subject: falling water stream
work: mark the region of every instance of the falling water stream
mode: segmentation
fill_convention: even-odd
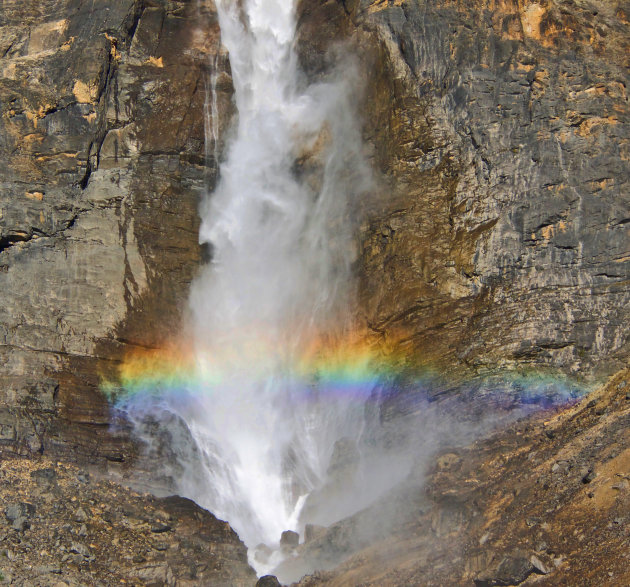
[[[217,3],[223,42],[229,53],[239,117],[220,172],[219,186],[203,206],[200,239],[212,246],[213,260],[195,284],[191,297],[199,370],[214,373],[217,349],[229,349],[228,357],[222,353],[219,369],[230,374],[186,421],[207,463],[207,484],[214,498],[204,500],[204,491],[198,492],[199,501],[230,521],[248,545],[277,543],[282,531],[297,528],[300,509],[310,490],[322,483],[335,441],[344,436],[359,437],[364,425],[364,405],[349,397],[317,402],[316,391],[294,368],[319,332],[344,332],[350,288],[351,228],[345,220],[351,199],[367,186],[369,174],[360,156],[361,142],[351,105],[353,72],[350,67],[316,86],[304,84],[294,50],[295,6],[286,0],[250,0],[240,3],[222,0]],[[316,169],[309,174],[297,168],[300,161]]]
[[[198,387],[187,390],[187,402],[164,400],[160,407],[179,418],[192,437],[192,457],[178,480],[178,489],[231,524],[250,548],[262,543],[276,545],[283,531],[298,529],[303,506],[313,490],[323,487],[336,443],[342,438],[354,448],[365,434],[373,416],[365,403],[366,394],[329,393],[319,388],[318,375],[303,364],[316,341],[344,336],[350,327],[348,307],[353,291],[350,268],[353,258],[351,203],[370,186],[370,173],[361,156],[361,140],[353,108],[357,78],[355,66],[346,61],[320,83],[306,84],[294,50],[295,4],[287,0],[217,0],[222,41],[229,54],[238,114],[220,169],[218,186],[202,205],[200,241],[211,246],[212,260],[193,285],[190,300]],[[216,116],[216,94],[212,90],[207,113]],[[216,120],[208,120],[208,126],[216,136]]]
[[[225,147],[217,187],[202,203],[200,241],[208,244],[213,257],[193,284],[190,297],[189,361],[176,367],[143,361],[120,378],[126,393],[120,402],[158,468],[170,462],[176,490],[229,522],[250,549],[250,561],[260,574],[274,568],[284,557],[278,543],[283,530],[302,531],[306,523],[328,525],[368,505],[406,476],[414,458],[440,437],[455,441],[457,428],[428,409],[410,427],[416,435],[405,452],[383,432],[379,396],[387,385],[370,363],[374,357],[352,342],[354,240],[356,202],[371,189],[371,173],[362,155],[362,144],[356,109],[360,76],[355,62],[344,53],[317,83],[306,82],[295,53],[296,2],[288,0],[216,0],[223,43],[229,54],[237,113]],[[206,109],[206,140],[217,140],[216,76],[209,80]],[[535,389],[567,398],[566,390],[543,383]],[[258,559],[255,548],[267,544],[275,554]],[[518,384],[519,394],[527,396],[530,386]],[[396,435],[402,428],[402,420],[396,422]],[[458,424],[457,431],[471,430]]]

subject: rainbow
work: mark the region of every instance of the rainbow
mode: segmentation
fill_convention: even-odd
[[[101,389],[113,404],[123,404],[133,400],[149,403],[164,398],[183,401],[229,392],[230,386],[245,381],[263,386],[270,381],[284,389],[292,401],[319,401],[344,397],[362,402],[379,401],[384,397],[403,392],[419,401],[431,401],[437,397],[457,396],[469,400],[482,400],[503,408],[530,406],[544,409],[571,404],[583,397],[592,388],[561,374],[541,371],[505,371],[463,380],[459,377],[451,380],[438,369],[410,365],[409,360],[394,352],[375,347],[358,338],[341,341],[323,337],[316,338],[293,356],[282,352],[272,342],[259,337],[250,339],[239,345],[200,349],[185,343],[173,344],[155,350],[138,350],[124,357],[115,376],[102,380]]]

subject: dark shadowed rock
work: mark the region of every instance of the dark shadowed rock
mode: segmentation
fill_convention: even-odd
[[[11,523],[18,519],[21,518],[29,519],[35,514],[36,510],[35,506],[31,503],[21,502],[22,503],[17,503],[6,506],[5,511],[5,516]]]
[[[282,532],[280,540],[280,545],[283,547],[293,548],[299,545],[299,533],[292,531],[288,530]]]
[[[43,488],[51,488],[55,486],[57,477],[55,470],[52,468],[47,468],[43,469],[39,469],[31,473],[31,478],[35,481],[37,485]]]
[[[588,468],[583,470],[581,480],[583,484],[588,484],[592,482],[595,478],[597,475],[595,471],[592,468]]]
[[[279,587],[282,585],[275,576],[271,575],[265,575],[258,580],[255,587]]]
[[[488,587],[517,585],[523,582],[533,573],[537,570],[527,556],[520,556],[507,557],[502,560],[496,569],[484,572],[477,577],[473,582],[479,587]]]
[[[159,534],[170,531],[172,528],[170,525],[161,523],[156,523],[151,526],[151,532],[158,534]]]

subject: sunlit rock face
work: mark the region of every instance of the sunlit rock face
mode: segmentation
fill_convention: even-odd
[[[628,194],[628,3],[551,1],[527,2],[395,1],[308,2],[301,1],[301,56],[306,68],[316,77],[326,66],[324,56],[333,37],[359,47],[365,64],[366,92],[363,101],[365,132],[382,184],[374,199],[366,203],[367,217],[360,234],[362,289],[361,313],[370,332],[389,343],[396,341],[429,364],[484,371],[498,367],[546,366],[580,374],[608,373],[622,364],[628,350],[629,199]]]
[[[222,130],[231,117],[231,84],[226,57],[220,54],[219,30],[213,2],[61,1],[4,3],[0,15],[0,230],[0,444],[23,453],[73,451],[74,459],[104,455],[119,462],[125,456],[120,444],[107,435],[110,412],[98,389],[99,376],[116,365],[111,361],[134,346],[153,346],[179,327],[182,308],[201,256],[198,241],[198,199],[215,176],[214,143],[211,132],[204,147],[204,108],[211,64],[216,68],[217,130]]]

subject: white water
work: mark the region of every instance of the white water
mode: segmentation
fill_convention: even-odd
[[[277,544],[283,530],[298,528],[299,511],[309,493],[324,484],[335,441],[343,437],[358,439],[364,431],[367,416],[363,402],[344,398],[305,402],[292,370],[314,335],[323,331],[341,334],[349,325],[345,323],[353,290],[350,269],[353,247],[349,204],[369,187],[370,174],[361,157],[361,142],[352,103],[358,76],[350,63],[318,84],[305,85],[294,53],[295,7],[290,0],[217,0],[223,43],[229,52],[238,116],[220,170],[219,185],[202,206],[201,242],[210,243],[214,257],[193,286],[190,302],[200,378],[208,380],[208,393],[194,399],[194,409],[168,406],[182,418],[193,437],[195,457],[179,479],[179,490],[231,524],[250,548],[260,543]],[[225,375],[220,384],[210,381],[218,367]],[[216,94],[213,90],[208,110],[216,112]],[[216,120],[206,124],[216,140]],[[216,365],[217,350],[226,351]],[[262,573],[266,566],[255,562]]]
[[[261,575],[281,561],[279,551],[267,561],[254,558],[258,543],[276,546],[284,529],[301,530],[306,522],[326,525],[356,512],[403,479],[414,461],[418,472],[440,446],[464,443],[495,426],[499,420],[492,412],[479,422],[473,410],[469,423],[455,417],[467,408],[453,405],[453,417],[429,405],[417,406],[417,416],[396,419],[394,434],[389,436],[378,423],[378,410],[367,400],[379,391],[368,386],[359,397],[333,396],[297,368],[312,339],[324,334],[333,341],[351,327],[347,318],[352,315],[353,202],[370,188],[370,174],[364,161],[355,108],[358,74],[352,63],[342,63],[319,84],[305,84],[293,48],[295,32],[294,6],[290,0],[217,0],[223,43],[229,52],[238,116],[228,140],[217,188],[203,204],[200,240],[211,245],[214,257],[193,285],[190,307],[198,373],[191,388],[154,390],[123,405],[146,446],[156,476],[175,477],[178,491],[229,522],[250,549],[250,561]],[[217,63],[215,59],[206,92],[206,158],[218,160]],[[344,438],[350,454],[345,479],[329,467],[337,443]],[[385,509],[380,516],[369,513],[369,523],[376,527],[389,525],[392,511]],[[288,582],[313,568],[285,571]]]

